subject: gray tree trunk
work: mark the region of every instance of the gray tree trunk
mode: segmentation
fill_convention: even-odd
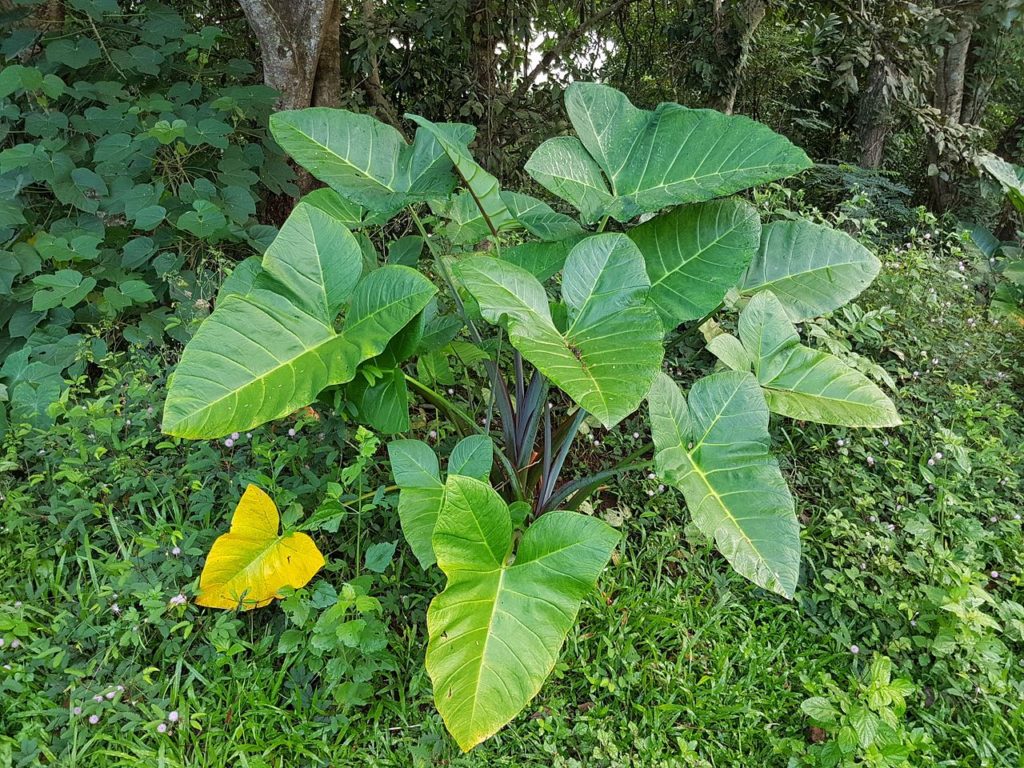
[[[336,0],[238,0],[259,42],[265,83],[282,94],[278,105],[285,110],[307,107],[313,104],[314,90],[325,44],[339,36],[340,24]],[[340,56],[335,62],[324,61],[326,68],[338,67],[337,82],[340,97]],[[338,22],[334,29],[330,29],[332,20]],[[331,79],[329,74],[325,79],[325,84]],[[339,53],[336,41],[334,52]]]

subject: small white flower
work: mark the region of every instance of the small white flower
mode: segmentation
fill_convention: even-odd
[[[938,460],[939,460],[943,459],[944,455],[941,451],[937,451],[934,455],[934,457]]]
[[[184,605],[187,601],[186,597],[181,593],[180,593],[169,600],[171,606],[177,606]]]
[[[860,649],[858,645],[854,644],[855,645],[851,645],[849,649],[851,654],[852,654],[856,655],[860,653]]]
[[[157,731],[160,733],[165,733],[167,730],[167,724],[165,723],[160,723],[157,727]]]
[[[869,467],[873,467],[875,464],[875,460],[872,455],[868,455],[866,458],[866,463],[867,463]]]
[[[836,446],[839,447],[843,447],[845,443],[843,439],[842,440],[841,438],[836,440]]]
[[[290,428],[287,433],[289,437],[292,437],[296,436],[297,432],[294,428]]]
[[[167,719],[171,722],[176,723],[179,719],[179,714],[176,710],[168,713]]]
[[[647,477],[649,480],[653,480],[657,478],[656,477],[655,473],[651,472],[652,473],[648,473]]]
[[[237,441],[240,437],[240,433],[236,432],[233,432],[230,436],[231,440]]]
[[[453,389],[455,388],[448,388],[447,392],[449,396],[450,395],[454,395],[455,390]]]
[[[116,691],[110,691],[105,694],[105,698],[108,700],[112,700],[114,699],[116,695]]]
[[[640,437],[640,433],[638,432],[634,432],[633,435],[633,439],[639,439]]]
[[[437,434],[436,430],[431,430],[428,434],[429,439],[434,440],[437,438]]]
[[[998,522],[998,517],[993,515],[994,516],[990,516],[989,521],[990,519],[990,523],[994,523]]]
[[[180,547],[176,546],[174,546],[171,550],[171,554],[176,557],[181,555],[182,551]]]
[[[74,715],[79,716],[77,715],[81,715],[82,711],[82,707],[80,706],[75,706],[72,711]]]
[[[95,725],[99,722],[100,718],[99,715],[94,714],[89,717],[89,722],[91,725]]]
[[[665,486],[664,484],[659,484],[658,488],[658,492],[664,492],[666,487]]]
[[[929,458],[927,462],[928,466],[934,466],[935,462],[934,458]]]
[[[94,702],[101,703],[104,701],[103,696],[99,694],[93,696],[93,698]]]
[[[998,571],[994,570],[990,572],[990,577],[994,580],[998,579],[1000,575]]]
[[[655,494],[654,490],[648,489],[647,492],[646,492],[649,497],[653,497]]]

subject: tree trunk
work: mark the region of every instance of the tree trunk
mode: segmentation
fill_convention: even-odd
[[[939,111],[943,124],[956,127],[960,125],[962,119],[968,56],[978,13],[977,6],[963,11],[953,30],[953,39],[940,54],[936,68],[933,95],[933,106]],[[941,213],[951,209],[955,196],[955,186],[952,179],[952,167],[956,160],[943,151],[935,138],[930,138],[928,144],[928,158],[932,173],[929,179],[931,208]]]
[[[324,46],[331,47],[329,40],[336,40],[340,33],[340,22],[337,15],[336,0],[239,0],[248,22],[259,42],[265,83],[280,93],[279,106],[284,109],[296,109],[310,106],[313,102],[315,84]],[[340,58],[333,62],[324,61],[326,68],[340,67]],[[332,20],[338,21],[333,30],[328,31]],[[327,84],[332,77],[329,72],[324,79]],[[340,93],[340,68],[337,75]],[[333,51],[339,52],[336,43]]]
[[[340,107],[342,102],[342,52],[341,39],[342,7],[339,1],[335,0],[332,10],[327,19],[325,32],[315,75],[312,103],[317,106]]]
[[[299,109],[315,105],[341,106],[340,5],[336,0],[238,0],[259,43],[265,83],[280,93],[278,105],[281,109]],[[296,167],[296,182],[301,195],[311,191],[318,183],[305,169]],[[291,203],[281,200],[271,207],[270,218],[279,224],[290,211]]]
[[[713,100],[713,107],[727,114],[732,114],[743,73],[746,67],[754,34],[766,15],[767,7],[765,0],[712,0],[715,45],[725,70],[721,80],[721,91]]]
[[[470,31],[469,67],[472,79],[472,97],[482,105],[476,142],[477,154],[486,167],[493,167],[495,149],[494,102],[497,90],[496,53],[498,38],[495,32],[496,23],[490,8],[490,0],[471,0],[468,15]]]
[[[876,54],[868,70],[867,85],[860,99],[858,119],[858,130],[860,145],[860,165],[865,168],[874,169],[882,168],[885,144],[891,127],[891,118],[888,100],[885,90],[887,70],[884,58]]]

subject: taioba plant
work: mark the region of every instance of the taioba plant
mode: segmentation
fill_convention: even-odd
[[[587,416],[609,429],[648,403],[656,473],[682,492],[692,517],[740,574],[787,597],[797,585],[800,545],[793,500],[769,446],[769,413],[837,425],[884,427],[899,423],[894,407],[880,389],[834,356],[802,345],[794,322],[834,310],[860,293],[880,269],[875,257],[845,234],[801,220],[762,224],[750,204],[729,194],[797,173],[811,164],[805,154],[783,137],[746,118],[662,103],[654,112],[635,108],[619,91],[598,84],[574,84],[566,90],[565,103],[576,133],[543,142],[525,166],[539,184],[579,211],[577,220],[528,195],[505,191],[469,154],[472,128],[409,116],[419,127],[412,143],[369,116],[322,108],[274,115],[271,131],[290,156],[329,186],[300,202],[261,262],[241,266],[183,355],[170,383],[163,429],[190,438],[213,438],[281,417],[314,401],[326,388],[345,385],[349,401],[370,424],[391,433],[408,428],[409,385],[467,436],[449,457],[445,479],[434,451],[420,440],[397,440],[388,445],[403,531],[422,567],[439,566],[448,584],[429,606],[426,660],[437,707],[456,741],[467,750],[495,733],[533,698],[552,669],[579,607],[615,548],[618,534],[596,518],[572,511],[610,475],[643,464],[643,450],[609,470],[561,481],[574,439]],[[482,351],[493,412],[481,422],[402,369],[403,361],[432,355],[451,342]],[[723,369],[697,380],[686,396],[662,368],[666,333],[720,310],[740,313],[735,337],[711,322],[702,326]],[[407,213],[421,239],[402,238],[389,248],[390,265],[380,266],[361,228]],[[419,214],[426,205],[438,223],[431,234]],[[414,270],[425,242],[428,272]]]

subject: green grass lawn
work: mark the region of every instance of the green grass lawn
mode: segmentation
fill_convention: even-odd
[[[773,423],[775,444],[798,501],[805,548],[797,599],[786,602],[740,579],[689,524],[680,496],[637,473],[598,493],[590,510],[622,528],[623,543],[584,608],[551,678],[522,716],[468,755],[458,753],[434,710],[424,665],[426,605],[442,584],[439,572],[422,573],[400,536],[382,443],[328,415],[260,429],[230,447],[165,439],[158,432],[163,384],[171,363],[148,352],[122,355],[87,387],[74,389],[49,431],[11,430],[1,455],[0,571],[0,765],[119,766],[633,766],[1024,765],[1024,479],[1024,332],[989,320],[976,287],[985,280],[951,239],[917,237],[913,248],[885,252],[883,275],[855,307],[804,332],[877,362],[894,381],[905,426],[883,432]],[[329,563],[311,584],[275,606],[239,615],[197,608],[191,600],[205,554],[249,481],[270,490],[288,521],[319,511],[313,535]],[[639,421],[600,435],[599,447],[581,437],[578,452],[591,467],[634,450]],[[423,408],[415,425],[421,438],[433,429],[444,447],[456,436]],[[675,352],[680,361],[696,353],[683,341]]]

